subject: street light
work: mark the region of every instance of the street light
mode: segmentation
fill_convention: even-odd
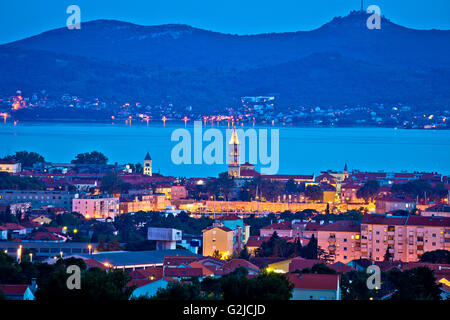
[[[22,247],[22,245],[19,245],[19,248],[17,250],[17,261],[18,259],[20,264],[21,263]]]
[[[33,255],[32,253],[29,253],[30,259],[31,264],[32,263],[32,259]]]
[[[88,246],[89,251],[89,255],[93,254],[92,253],[92,246],[90,243]]]

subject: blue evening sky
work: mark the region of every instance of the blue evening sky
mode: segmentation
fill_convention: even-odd
[[[68,0],[0,0],[0,44],[28,37],[51,29],[65,26],[67,5],[76,4],[81,8],[81,22],[97,19],[116,19],[143,25],[153,25],[171,23],[181,23],[196,27],[225,33],[248,34],[308,30],[314,29],[329,21],[335,16],[342,16],[360,7],[360,0],[201,0]],[[364,7],[374,4],[379,6],[383,15],[398,24],[417,29],[450,29],[450,0],[365,0]]]

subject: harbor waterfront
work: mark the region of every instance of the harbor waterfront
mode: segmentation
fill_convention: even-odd
[[[445,175],[450,173],[449,163],[450,153],[450,130],[409,130],[385,128],[314,128],[292,127],[250,127],[241,129],[279,129],[279,174],[297,172],[308,174],[328,169],[340,170],[344,163],[348,163],[350,169],[373,171],[416,171],[439,172]],[[69,162],[76,154],[96,150],[105,154],[111,163],[136,163],[148,150],[152,154],[155,172],[167,175],[192,177],[203,176],[214,176],[227,170],[227,165],[187,164],[175,165],[171,159],[171,150],[178,143],[171,140],[171,133],[178,128],[184,128],[184,123],[173,123],[167,122],[165,126],[155,121],[148,125],[137,123],[130,126],[120,123],[70,123],[20,122],[15,125],[8,122],[0,126],[0,157],[14,152],[24,150],[45,154],[48,161],[61,162]],[[187,128],[193,137],[193,123],[188,123]],[[220,129],[224,135],[228,126],[213,126]],[[203,142],[204,147],[210,142]],[[248,151],[247,158],[240,161],[248,161]],[[261,168],[257,163],[256,168]]]

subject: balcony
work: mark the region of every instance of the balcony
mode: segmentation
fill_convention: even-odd
[[[329,252],[335,252],[336,250],[336,246],[334,245],[329,245],[328,248]]]
[[[336,243],[336,238],[334,237],[329,237],[328,240],[329,243]]]

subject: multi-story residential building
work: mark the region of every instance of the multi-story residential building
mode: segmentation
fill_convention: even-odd
[[[16,163],[18,162],[7,160],[0,160],[0,172],[2,172],[13,173],[13,174],[21,172],[21,163]]]
[[[334,262],[339,262],[346,263],[352,260],[360,258],[360,225],[354,221],[350,220],[344,220],[340,221],[337,221],[331,224],[324,225],[317,229],[318,246],[330,255],[330,259]]]
[[[437,250],[439,249],[450,250],[450,218],[442,217],[402,216],[391,216],[374,214],[364,216],[361,225],[361,258],[366,258],[378,261],[382,261],[386,258],[408,262],[418,261],[424,252]]]
[[[218,251],[221,257],[225,258],[231,256],[234,251],[234,239],[235,235],[233,230],[227,227],[221,226],[215,226],[203,230],[203,256],[213,256],[214,252]]]
[[[81,214],[87,218],[100,218],[104,219],[109,218],[114,219],[119,213],[119,199],[120,198],[116,197],[89,196],[84,198],[77,198],[73,199],[72,204],[72,211],[77,212]]]
[[[33,190],[0,190],[0,203],[5,204],[12,204],[17,203],[30,202],[33,208],[40,208],[44,206],[48,206],[61,207],[71,210],[72,208],[72,199],[74,199],[77,194],[73,192],[63,191],[55,191]]]
[[[144,211],[146,212],[155,210],[154,195],[150,194],[148,195],[136,195],[132,197],[124,197],[120,198],[119,210],[120,214],[133,213],[133,212]]]
[[[247,242],[249,238],[250,234],[250,226],[245,224],[243,219],[235,215],[225,215],[227,216],[219,217],[215,222],[229,228],[235,232],[235,246],[240,250]]]

